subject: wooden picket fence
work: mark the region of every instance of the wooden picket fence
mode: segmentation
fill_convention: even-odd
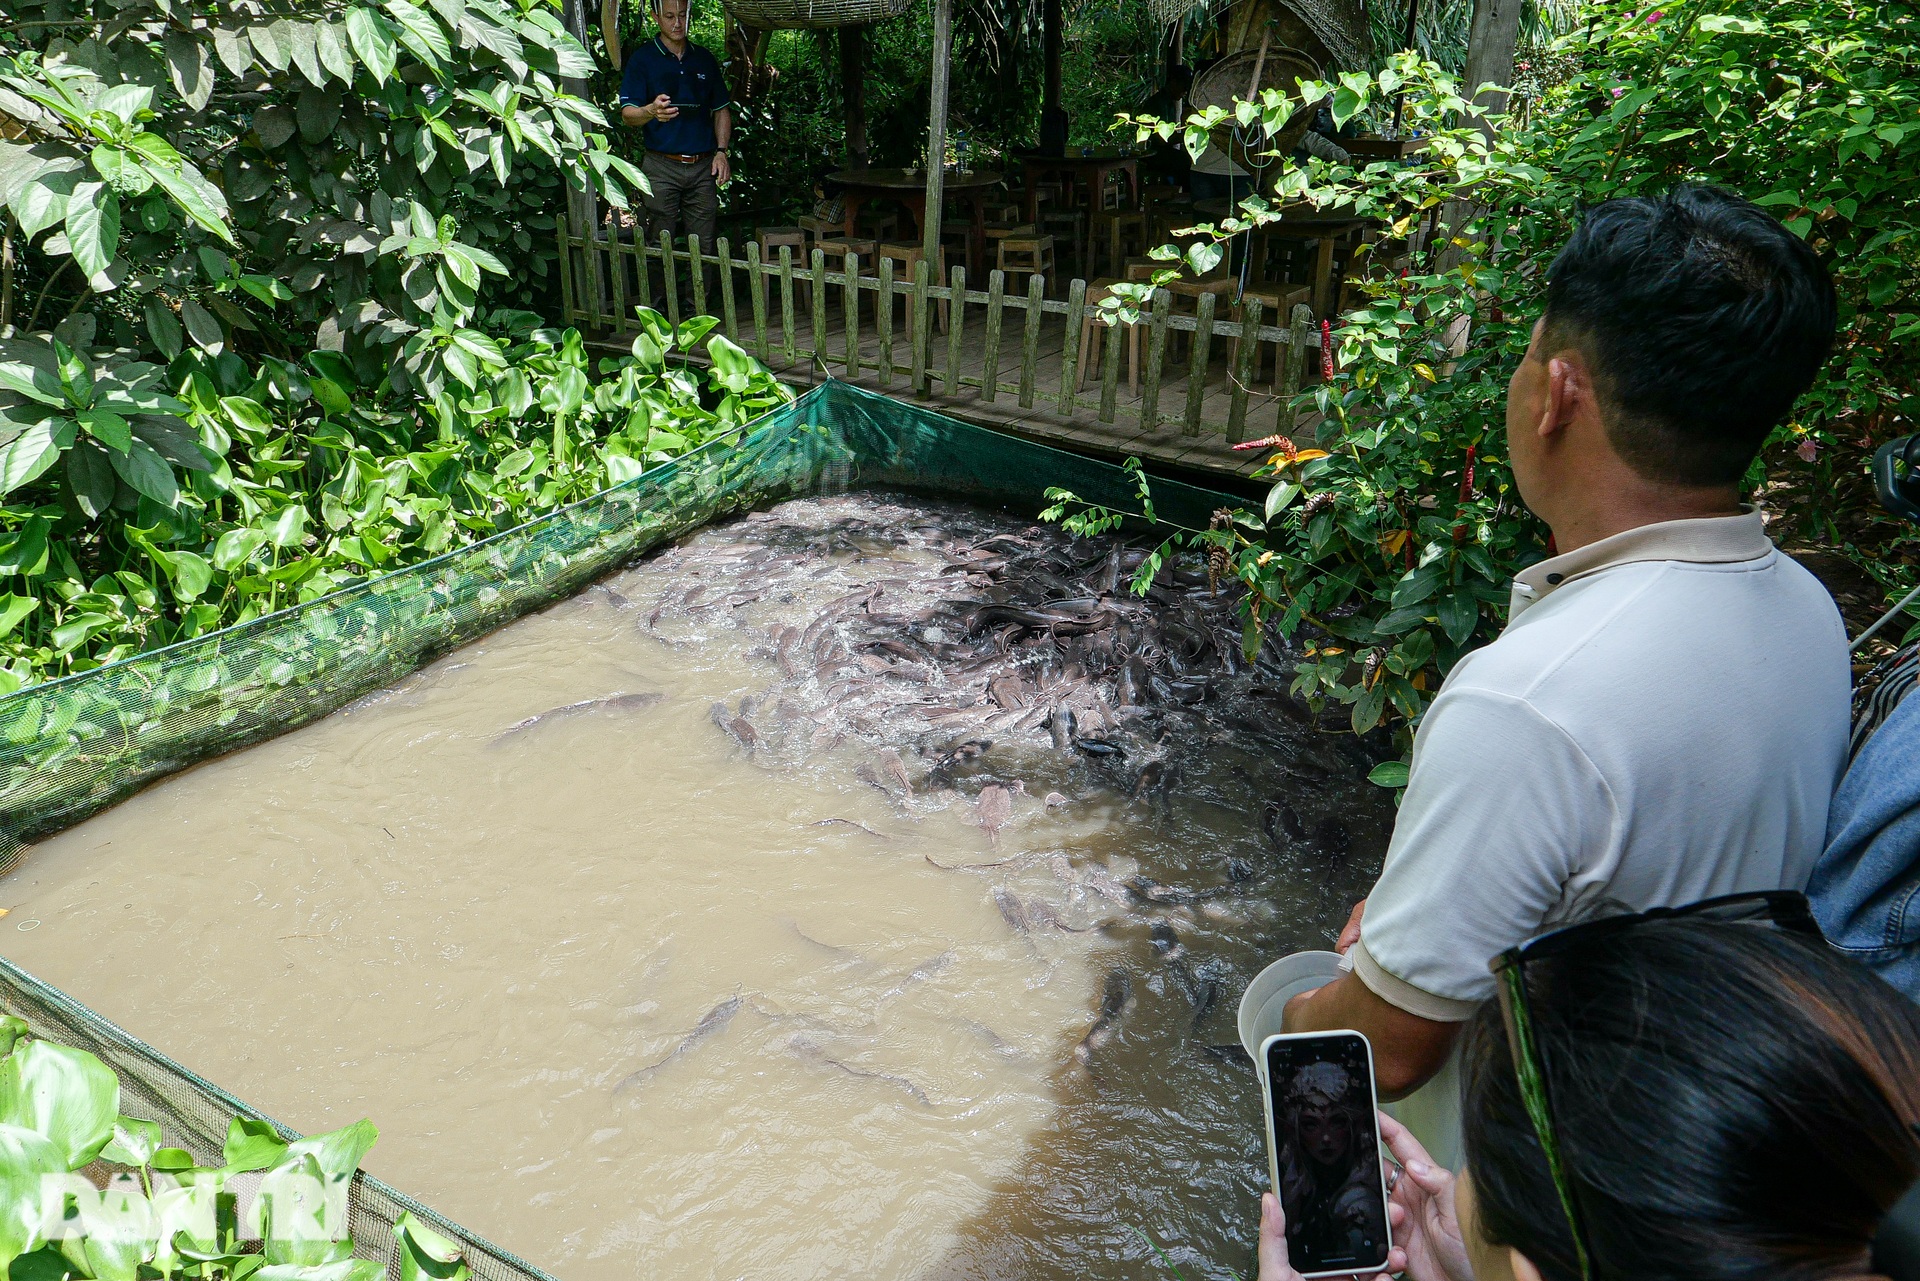
[[[1201,293],[1192,313],[1174,313],[1169,291],[1158,289],[1142,321],[1139,394],[1123,406],[1119,378],[1131,325],[1095,323],[1096,350],[1105,328],[1098,392],[1081,388],[1080,338],[1086,317],[1097,311],[1083,279],[1071,279],[1064,300],[1046,297],[1044,279],[1030,275],[1025,292],[1010,292],[1000,270],[990,271],[985,291],[967,288],[966,268],[955,264],[945,285],[932,279],[923,260],[910,280],[896,278],[892,258],[863,266],[853,254],[833,265],[817,247],[803,264],[783,245],[777,261],[763,261],[756,241],[738,258],[724,236],[707,253],[694,236],[677,245],[665,231],[654,246],[614,237],[575,235],[562,218],[557,232],[566,323],[624,338],[638,331],[635,310],[663,292],[669,321],[679,323],[681,282],[687,281],[694,314],[718,314],[720,331],[778,373],[814,369],[894,394],[953,398],[975,391],[974,403],[1041,414],[1084,423],[1119,424],[1123,413],[1146,433],[1177,423],[1188,436],[1222,431],[1231,444],[1249,438],[1249,404],[1273,408],[1256,434],[1292,432],[1293,401],[1321,339],[1308,306],[1296,305],[1285,328],[1263,323],[1261,300],[1248,298],[1241,321],[1216,316],[1216,296]],[[1262,394],[1250,387],[1261,344],[1271,347],[1272,385]],[[1172,334],[1186,334],[1188,350],[1176,363],[1168,358]],[[895,332],[895,298],[906,302],[905,332]],[[933,317],[947,303],[948,330],[938,335]],[[1162,393],[1185,375],[1178,405]]]

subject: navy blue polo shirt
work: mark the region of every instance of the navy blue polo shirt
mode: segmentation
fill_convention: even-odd
[[[651,122],[642,127],[644,146],[649,150],[676,154],[695,155],[716,150],[717,143],[711,115],[732,102],[719,62],[707,49],[688,41],[684,58],[677,58],[656,35],[635,48],[625,63],[619,100],[622,105],[646,106],[663,92],[675,103],[699,103],[702,109],[682,108],[676,120]]]

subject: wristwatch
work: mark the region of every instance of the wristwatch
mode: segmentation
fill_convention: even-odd
[[[719,146],[715,149],[718,154],[725,155],[730,155],[730,148],[723,146]]]

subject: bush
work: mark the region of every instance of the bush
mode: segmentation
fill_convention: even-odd
[[[1547,265],[1591,203],[1689,181],[1724,183],[1777,212],[1829,265],[1841,299],[1838,351],[1749,477],[1756,491],[1793,495],[1787,526],[1839,541],[1886,526],[1858,513],[1860,488],[1808,483],[1806,468],[1858,478],[1874,445],[1915,427],[1920,239],[1920,17],[1897,4],[1855,9],[1827,0],[1730,0],[1715,7],[1627,14],[1599,8],[1551,49],[1563,77],[1520,117],[1478,122],[1459,85],[1435,65],[1401,53],[1379,75],[1347,75],[1176,123],[1132,119],[1138,137],[1181,131],[1195,155],[1228,118],[1271,136],[1296,108],[1326,102],[1336,122],[1385,113],[1404,92],[1408,123],[1432,133],[1432,149],[1408,165],[1331,166],[1316,159],[1282,177],[1278,198],[1377,216],[1397,237],[1437,211],[1449,218],[1437,253],[1403,277],[1374,273],[1363,286],[1370,300],[1331,330],[1323,381],[1300,402],[1323,414],[1314,451],[1275,439],[1265,472],[1273,481],[1263,512],[1171,534],[1173,543],[1211,548],[1217,564],[1248,583],[1250,615],[1306,642],[1294,689],[1316,702],[1348,704],[1356,733],[1390,721],[1406,741],[1447,669],[1502,626],[1509,578],[1544,553],[1545,528],[1521,507],[1504,459],[1504,389],[1540,309]],[[1204,227],[1184,256],[1167,246],[1168,275],[1213,266],[1229,236],[1277,217],[1276,208],[1256,196],[1219,227]],[[1910,571],[1882,560],[1867,567],[1889,584]],[[1915,541],[1904,536],[1877,544],[1911,560]],[[1147,285],[1107,306],[1136,314]]]

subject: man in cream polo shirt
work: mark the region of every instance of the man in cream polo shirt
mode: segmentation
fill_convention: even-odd
[[[1552,529],[1560,554],[1526,569],[1513,586],[1510,622],[1497,640],[1460,661],[1447,677],[1416,735],[1409,781],[1381,877],[1341,938],[1352,972],[1289,1005],[1289,1031],[1358,1028],[1371,1038],[1382,1095],[1404,1097],[1446,1066],[1461,1022],[1495,992],[1488,961],[1547,927],[1606,910],[1636,910],[1747,890],[1803,887],[1823,842],[1829,798],[1846,759],[1850,673],[1843,624],[1823,587],[1768,540],[1760,514],[1740,504],[1742,479],[1761,445],[1826,359],[1835,327],[1833,289],[1809,249],[1764,211],[1725,191],[1690,186],[1660,198],[1611,200],[1591,211],[1551,269],[1545,311],[1509,388],[1508,449],[1519,495]]]

